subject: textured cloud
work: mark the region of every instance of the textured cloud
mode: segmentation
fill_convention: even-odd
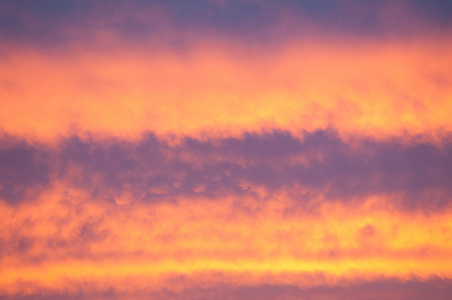
[[[359,293],[365,300],[370,290],[377,288],[379,297],[393,299],[411,299],[417,288],[438,298],[446,297],[450,284],[447,280],[432,280],[432,275],[450,279],[450,265],[446,262],[451,250],[450,193],[448,183],[451,152],[449,136],[434,144],[411,139],[384,142],[366,139],[344,141],[333,132],[306,133],[302,140],[284,132],[246,135],[242,138],[161,140],[150,134],[137,141],[72,137],[53,145],[32,145],[6,136],[2,143],[2,192],[0,231],[1,264],[0,289],[2,297],[56,299],[67,297],[96,298],[132,298],[155,297],[159,299],[209,299],[221,296],[237,299],[264,296],[273,300],[279,296],[344,299]]]
[[[53,144],[35,144],[7,136],[2,139],[2,192],[0,229],[1,263],[0,290],[3,296],[67,295],[92,297],[141,296],[203,298],[215,294],[241,298],[241,293],[261,293],[272,289],[292,295],[309,295],[320,298],[340,290],[347,296],[349,285],[364,285],[364,290],[382,278],[395,278],[399,280],[428,279],[433,277],[450,278],[450,265],[446,262],[451,250],[450,186],[451,155],[450,136],[446,135],[439,140],[429,141],[424,137],[407,137],[403,140],[379,141],[364,137],[345,140],[333,131],[306,132],[301,139],[284,131],[262,134],[249,133],[239,138],[196,139],[191,137],[161,139],[150,133],[137,140],[72,136]],[[400,297],[407,298],[402,283]],[[389,288],[382,295],[393,297]]]
[[[452,247],[450,236],[452,229],[449,210],[430,214],[398,211],[383,197],[374,197],[359,205],[350,206],[342,203],[324,203],[315,211],[292,209],[294,200],[283,194],[275,194],[265,201],[244,197],[218,197],[214,200],[179,196],[173,202],[145,203],[133,203],[131,195],[123,195],[118,204],[97,200],[87,192],[58,185],[42,194],[38,202],[11,207],[2,204],[0,228],[2,232],[2,262],[0,286],[3,295],[28,295],[62,293],[68,294],[105,292],[111,286],[120,293],[147,292],[161,293],[167,290],[176,294],[194,288],[234,283],[240,287],[281,284],[297,286],[303,289],[327,285],[338,286],[395,277],[399,280],[426,280],[434,276],[450,279],[450,265],[447,261]],[[180,283],[170,284],[182,278],[188,278]]]
[[[360,202],[373,195],[392,195],[395,204],[408,208],[437,209],[449,206],[452,193],[449,182],[452,168],[452,149],[450,136],[446,135],[435,144],[415,137],[406,137],[405,141],[393,140],[379,142],[368,138],[357,138],[347,141],[342,139],[333,131],[319,131],[304,134],[303,138],[295,137],[288,132],[276,132],[263,134],[246,134],[241,138],[197,139],[189,137],[175,141],[160,139],[149,133],[139,140],[131,141],[111,138],[106,140],[73,136],[62,140],[55,146],[31,146],[24,142],[9,142],[5,137],[3,144],[7,146],[0,153],[3,164],[1,197],[10,203],[33,199],[39,190],[47,187],[50,180],[58,180],[90,192],[94,197],[112,201],[123,193],[131,193],[135,201],[156,201],[169,200],[181,196],[214,198],[229,195],[254,197],[265,200],[267,194],[284,191],[305,204],[321,195],[328,201]]]
[[[264,130],[286,130],[296,134],[303,130],[312,131],[333,128],[343,135],[359,134],[383,139],[402,135],[433,134],[439,131],[450,131],[452,127],[448,112],[452,109],[450,97],[452,87],[450,83],[452,64],[449,38],[428,42],[408,41],[377,44],[358,41],[319,42],[304,44],[280,45],[274,50],[260,52],[249,48],[237,46],[210,46],[208,40],[188,53],[175,53],[166,49],[151,51],[87,51],[69,47],[68,53],[48,54],[22,49],[10,49],[0,60],[0,94],[3,100],[0,104],[0,127],[7,133],[33,139],[50,140],[73,133],[81,134],[85,131],[124,138],[139,137],[143,132],[151,131],[160,136],[168,134],[200,136],[236,136],[246,132],[260,132]]]
[[[232,0],[106,1],[0,0],[0,233],[0,299],[394,299],[449,299],[451,294],[452,212],[452,122],[449,115],[452,110],[452,6],[449,1],[405,0],[290,1]]]
[[[1,137],[0,158],[0,198],[10,203],[21,201],[31,197],[49,185],[52,172],[50,164],[51,160],[46,155],[45,151],[39,150],[23,141],[16,140],[8,136]]]

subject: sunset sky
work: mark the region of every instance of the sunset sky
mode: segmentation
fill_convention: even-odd
[[[309,299],[313,300],[378,299],[403,300],[430,299],[451,300],[452,291],[452,0],[161,0],[157,1],[134,0],[0,0],[0,299]]]

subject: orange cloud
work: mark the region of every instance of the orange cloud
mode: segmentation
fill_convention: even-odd
[[[380,45],[355,41],[298,43],[272,48],[261,52],[257,49],[234,46],[216,47],[208,43],[195,45],[184,53],[157,51],[118,51],[114,53],[73,51],[63,54],[51,55],[21,49],[9,50],[0,62],[0,129],[12,134],[49,140],[68,133],[86,131],[123,137],[136,137],[145,131],[153,131],[160,135],[169,133],[200,136],[235,135],[248,131],[260,131],[270,129],[288,130],[296,134],[303,130],[312,131],[317,129],[334,128],[344,135],[362,134],[378,138],[406,134],[431,134],[452,129],[448,113],[452,108],[452,99],[450,42],[432,39],[428,42],[388,42]]]
[[[420,212],[402,212],[395,210],[388,199],[389,195],[370,196],[361,204],[340,201],[312,203],[303,209],[296,209],[296,201],[283,192],[274,194],[265,201],[234,196],[193,201],[186,197],[179,197],[172,202],[134,203],[126,193],[111,202],[95,199],[87,192],[70,188],[61,182],[56,182],[53,188],[44,192],[36,202],[23,203],[15,207],[0,202],[1,208],[0,228],[4,247],[0,271],[0,289],[4,295],[23,293],[35,294],[42,288],[48,292],[68,291],[86,282],[101,290],[113,281],[119,291],[126,292],[130,289],[159,291],[170,288],[165,285],[167,278],[182,276],[208,284],[217,282],[216,274],[224,274],[221,280],[232,283],[241,278],[240,285],[285,284],[308,287],[317,286],[307,279],[299,281],[299,275],[303,274],[311,280],[322,273],[323,283],[337,284],[383,278],[397,278],[405,281],[413,277],[427,279],[437,276],[451,279],[452,265],[447,261],[452,252],[452,220],[450,210],[431,212],[427,214]],[[190,288],[190,283],[184,283],[182,288]]]
[[[126,3],[110,0],[105,5],[79,2],[40,6],[26,2],[3,1],[0,5],[0,41],[0,180],[0,298],[165,299],[449,299],[452,292],[452,221],[452,141],[452,65],[449,4],[418,1],[313,4],[306,2],[278,4],[266,1],[210,1],[186,5],[179,1]]]

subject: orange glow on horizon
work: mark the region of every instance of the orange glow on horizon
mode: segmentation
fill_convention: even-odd
[[[183,275],[194,280],[203,273],[213,274],[223,273],[226,281],[234,282],[234,276],[250,277],[240,283],[269,284],[269,278],[279,277],[280,282],[297,285],[297,274],[311,275],[324,274],[325,280],[371,280],[382,276],[407,280],[413,276],[425,279],[435,276],[451,278],[452,263],[447,259],[452,252],[452,221],[450,209],[429,215],[421,212],[396,210],[386,199],[385,195],[371,197],[361,203],[345,204],[340,200],[326,202],[316,209],[293,209],[295,202],[283,193],[266,200],[240,198],[242,210],[236,206],[238,199],[234,196],[212,200],[180,198],[175,202],[135,203],[125,195],[118,198],[118,204],[93,199],[84,191],[69,188],[60,182],[54,189],[42,194],[39,201],[21,204],[15,208],[2,204],[0,225],[5,243],[12,245],[28,239],[32,244],[21,251],[9,251],[0,262],[0,287],[11,294],[18,292],[17,287],[20,282],[30,282],[31,294],[40,286],[56,291],[64,287],[70,289],[71,283],[86,280],[99,283],[117,281],[119,286],[131,278],[140,277],[147,278],[156,291],[164,288],[163,278]]]
[[[319,129],[334,128],[344,136],[357,134],[381,138],[406,134],[435,134],[439,131],[451,131],[452,127],[448,112],[452,110],[452,85],[448,80],[452,75],[451,42],[441,41],[441,45],[405,42],[376,45],[350,41],[349,43],[326,44],[318,43],[289,45],[266,53],[206,46],[198,46],[184,54],[157,52],[118,53],[114,55],[78,52],[53,56],[26,51],[9,52],[0,62],[0,95],[3,100],[0,105],[0,128],[9,134],[47,140],[73,133],[89,132],[128,138],[135,137],[148,130],[160,135],[169,134],[203,136],[239,135],[244,132],[259,132],[263,130],[287,130],[297,135],[303,130],[312,131]]]

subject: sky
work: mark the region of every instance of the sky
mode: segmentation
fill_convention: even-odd
[[[452,288],[452,29],[452,2],[447,0],[286,0],[200,0],[132,1],[104,0],[0,0],[0,299],[309,299],[313,300],[374,299],[450,299]]]

